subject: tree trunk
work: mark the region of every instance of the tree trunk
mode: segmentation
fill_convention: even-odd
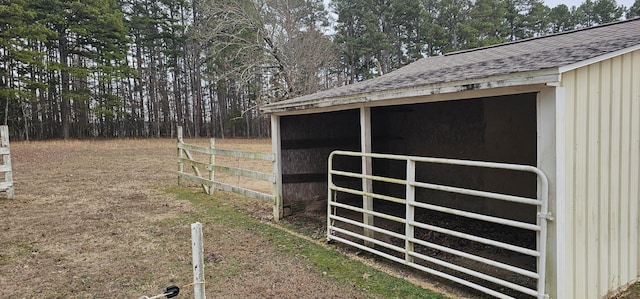
[[[60,105],[62,137],[64,140],[69,139],[70,135],[70,116],[71,112],[70,107],[71,103],[69,99],[69,74],[67,70],[68,66],[68,57],[66,29],[62,26],[58,26],[59,57],[61,66],[62,66],[60,82],[61,86],[61,93],[60,97],[61,101]]]
[[[135,78],[135,84],[139,94],[139,102],[137,105],[139,109],[139,119],[135,119],[138,123],[139,129],[141,130],[144,137],[149,137],[149,132],[148,128],[146,124],[147,116],[148,115],[145,111],[144,99],[145,81],[144,79],[145,73],[142,67],[142,48],[139,41],[136,45],[136,66],[138,74]],[[139,37],[135,38],[138,41]]]
[[[149,121],[150,125],[155,125],[155,132],[156,137],[160,137],[160,126],[159,107],[157,97],[157,90],[158,86],[157,73],[155,46],[151,46],[149,56],[151,60],[149,68],[150,81],[149,86],[149,114]]]

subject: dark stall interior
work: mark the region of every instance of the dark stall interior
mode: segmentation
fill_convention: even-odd
[[[372,136],[372,152],[383,153],[510,163],[536,165],[536,93],[452,101],[376,107],[371,108]],[[338,149],[360,151],[360,115],[358,109],[281,117],[281,155],[283,178],[283,203],[285,216],[303,212],[321,215],[326,210],[327,184],[327,159],[331,151]],[[530,174],[507,171],[422,163],[418,165],[417,175],[420,180],[446,185],[532,197],[536,196],[536,178]],[[448,194],[441,192],[422,190],[417,194],[418,200],[445,206],[530,222],[535,221],[535,209],[529,206]],[[373,159],[373,171],[375,175],[403,178],[405,174],[405,162]],[[404,187],[376,182],[374,192],[403,198]],[[350,158],[335,162],[340,168],[358,171],[361,167],[359,159]],[[357,186],[360,182],[353,182],[349,185]]]
[[[429,157],[461,159],[531,165],[536,166],[536,94],[522,94],[509,96],[374,108],[372,112],[373,152]],[[425,182],[521,196],[536,197],[536,175],[508,171],[436,164],[420,163],[417,167],[417,180]],[[518,204],[514,204],[421,189],[417,195],[418,200],[444,206],[530,222],[535,222],[535,208]],[[402,162],[395,162],[374,160],[374,174],[403,178],[406,165]],[[389,195],[403,197],[405,187],[399,186],[377,184],[373,190]]]
[[[316,215],[326,213],[327,179],[327,169],[329,153],[337,149],[355,151],[360,151],[360,128],[359,111],[355,109],[342,111],[281,117],[280,123],[281,129],[281,154],[283,189],[283,208],[285,217],[292,214],[301,213]]]

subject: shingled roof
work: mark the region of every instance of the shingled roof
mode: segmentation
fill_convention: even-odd
[[[445,55],[424,58],[380,77],[263,106],[262,111],[268,113],[341,105],[411,96],[416,96],[476,89],[521,85],[524,79],[527,84],[537,84],[558,82],[561,68],[635,47],[640,48],[640,19],[635,19],[513,42],[475,49],[450,53]]]

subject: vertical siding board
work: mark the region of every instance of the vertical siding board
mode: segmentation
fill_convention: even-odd
[[[599,193],[600,173],[599,169],[600,161],[599,143],[600,133],[599,104],[600,100],[601,88],[600,63],[590,65],[585,69],[587,72],[586,76],[588,81],[588,93],[586,98],[583,103],[585,106],[586,125],[587,130],[584,134],[586,151],[586,159],[584,159],[585,167],[586,182],[583,186],[586,190],[585,220],[586,252],[586,290],[587,294],[600,294],[603,287],[600,283],[600,272],[598,259],[600,247],[598,243],[599,237],[600,218],[598,209],[599,205]]]
[[[620,171],[620,206],[621,210],[620,217],[620,231],[621,235],[620,240],[620,255],[623,260],[621,263],[621,281],[625,283],[636,277],[631,277],[631,272],[629,264],[629,245],[630,241],[629,228],[630,223],[629,218],[629,213],[628,209],[630,205],[629,191],[630,155],[630,134],[631,130],[630,105],[630,91],[632,87],[630,75],[631,73],[631,66],[628,55],[623,55],[622,60],[622,79],[621,116],[620,120],[621,126],[621,150],[620,157],[622,161]]]
[[[600,120],[599,125],[599,175],[598,205],[599,215],[599,245],[599,271],[600,278],[598,283],[600,287],[599,296],[604,296],[614,286],[610,285],[611,274],[610,269],[611,259],[612,255],[609,250],[609,227],[610,205],[608,193],[610,192],[610,149],[610,111],[612,75],[612,65],[610,60],[606,60],[601,63],[601,98],[599,102],[599,116]]]
[[[566,255],[557,259],[564,259],[566,266],[567,281],[566,294],[567,298],[575,298],[576,272],[576,265],[574,252],[576,247],[575,239],[574,220],[574,210],[575,171],[575,152],[575,117],[576,81],[576,71],[570,71],[562,75],[562,82],[565,89],[565,126],[566,124],[565,137],[566,142],[565,151],[565,195],[566,199],[565,220],[566,225],[565,230],[565,235],[567,236],[566,245]]]
[[[640,73],[640,51],[635,51],[637,52],[628,54],[630,62],[630,95],[629,99],[630,103],[630,118],[631,122],[630,127],[630,160],[629,164],[630,168],[629,179],[629,229],[629,251],[630,279],[638,278],[638,267],[636,267],[638,260],[638,204],[639,196],[637,180],[640,169],[640,151],[638,143],[638,137],[640,129],[640,114],[638,114],[638,91],[640,83],[640,76],[637,75]]]
[[[634,217],[635,216],[632,228],[632,235],[635,239],[635,245],[634,250],[630,251],[636,253],[634,256],[636,268],[636,277],[640,276],[640,230],[640,206],[638,202],[640,199],[640,51],[636,51],[632,54],[633,64],[632,70],[633,70],[632,79],[633,83],[632,98],[633,110],[635,114],[632,118],[633,122],[632,127],[634,131],[633,135],[634,137],[633,160],[631,164],[633,168],[632,177],[636,179],[631,183],[633,188],[631,196],[633,206],[629,209],[635,211]]]
[[[619,254],[620,234],[620,202],[619,198],[620,166],[620,122],[621,114],[620,92],[622,60],[618,57],[612,59],[612,63],[613,75],[612,79],[611,114],[610,143],[610,191],[608,196],[610,209],[609,222],[609,242],[611,259],[610,268],[611,275],[610,280],[610,285],[617,286],[620,284],[620,268],[622,260]]]
[[[588,293],[587,288],[589,284],[589,271],[588,267],[589,263],[587,252],[587,241],[588,237],[586,227],[588,219],[587,196],[588,174],[587,163],[588,155],[587,151],[588,147],[587,141],[588,137],[588,88],[580,88],[580,84],[587,84],[589,79],[587,68],[582,68],[577,71],[576,85],[575,116],[575,141],[574,148],[575,156],[574,160],[575,166],[575,175],[574,182],[575,195],[573,199],[574,215],[574,226],[575,232],[574,236],[575,248],[574,252],[576,269],[575,270],[576,279],[575,290],[575,298],[587,298]]]

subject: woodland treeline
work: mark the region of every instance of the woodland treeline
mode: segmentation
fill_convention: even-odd
[[[363,80],[384,74],[423,57],[607,23],[640,16],[640,0],[629,8],[619,5],[613,0],[587,0],[577,7],[558,6],[551,8],[538,0],[333,0],[328,6],[319,0],[0,0],[0,122],[8,125],[13,139],[85,138],[90,137],[141,137],[174,136],[176,125],[183,125],[187,136],[244,137],[268,137],[270,120],[258,113],[261,105]]]

